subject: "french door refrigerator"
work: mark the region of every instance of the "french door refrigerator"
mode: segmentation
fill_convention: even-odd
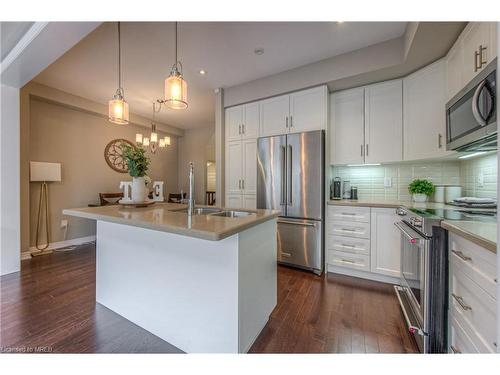
[[[324,190],[324,131],[312,131],[300,133],[258,138],[257,180],[257,208],[280,210],[281,214],[278,220],[278,262],[310,270],[318,274],[323,272]]]

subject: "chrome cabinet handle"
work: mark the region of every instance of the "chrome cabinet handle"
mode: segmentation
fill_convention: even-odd
[[[479,47],[479,68],[480,70],[483,66],[483,65],[487,64],[487,59],[483,60],[483,52],[487,50],[487,47],[483,47],[481,44]]]
[[[351,260],[345,259],[342,258],[341,261],[345,263],[355,264],[356,262]]]
[[[290,115],[290,128],[294,127],[293,126],[293,117],[294,116]]]
[[[238,134],[241,135],[241,124],[239,124],[239,129]]]
[[[244,191],[245,187],[245,181],[246,180],[242,179],[242,188]]]
[[[452,254],[453,253],[463,260],[464,261],[472,261],[472,258],[463,254],[463,252],[455,250],[452,250]]]
[[[438,135],[438,148],[442,148],[442,135],[440,132]]]
[[[286,128],[288,128],[288,116],[286,116]]]
[[[282,252],[281,251],[281,255],[287,257],[291,257],[292,255],[290,253]]]
[[[454,354],[462,354],[462,353],[459,349],[452,345],[451,344],[450,348]]]
[[[242,134],[245,134],[245,124],[240,125],[242,126]]]
[[[461,296],[455,295],[457,294],[452,293],[452,296],[457,302],[464,311],[467,311],[472,310],[472,307],[466,304]]]
[[[342,212],[341,215],[345,215],[354,216],[356,215],[356,213]]]
[[[480,69],[480,65],[479,67],[478,64],[479,53],[480,52],[476,51],[474,53],[474,72],[476,72]]]
[[[363,144],[361,144],[360,147],[361,149],[360,156],[363,157],[363,147],[364,149]]]
[[[341,246],[350,248],[354,248],[353,249],[357,247],[355,245],[345,244],[341,244]]]

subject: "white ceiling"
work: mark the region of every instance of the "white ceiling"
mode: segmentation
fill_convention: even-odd
[[[0,61],[3,61],[7,55],[15,46],[35,22],[0,22]]]
[[[330,22],[236,23],[179,23],[179,57],[183,65],[185,78],[188,83],[188,96],[189,108],[183,111],[163,110],[158,117],[159,121],[184,129],[206,126],[214,123],[214,109],[213,88],[228,87],[260,78],[401,36],[405,32],[406,22],[350,22],[344,23]],[[125,95],[132,112],[151,118],[151,101],[163,96],[163,83],[174,61],[173,23],[128,23],[122,23],[122,72]],[[107,103],[117,89],[117,40],[116,23],[104,23],[33,80],[37,82],[101,103]],[[264,54],[259,56],[253,53],[255,48],[264,48]],[[204,77],[198,73],[201,68],[208,72]]]

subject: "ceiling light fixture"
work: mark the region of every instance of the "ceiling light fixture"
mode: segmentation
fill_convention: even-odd
[[[255,50],[254,48],[254,53],[257,55],[263,55],[264,53],[264,49],[262,48],[256,48]]]
[[[142,133],[136,133],[136,143],[138,146],[149,147],[151,153],[155,154],[158,148],[165,148],[171,144],[171,140],[169,136],[166,136],[163,138],[158,139],[158,135],[156,127],[155,118],[155,114],[159,112],[161,108],[161,103],[159,106],[157,111],[156,106],[157,103],[153,102],[153,109],[151,127],[151,132],[150,137],[144,137]]]
[[[207,73],[208,72],[202,69],[199,71],[200,76],[201,75],[206,75]]]
[[[124,125],[129,123],[129,107],[128,103],[124,100],[124,91],[121,84],[121,27],[120,22],[117,22],[118,32],[118,88],[115,93],[112,100],[109,101],[108,108],[108,117],[110,122],[117,124]]]
[[[178,46],[177,48],[178,40],[177,35],[178,27],[178,23],[175,21],[175,61],[169,76],[165,81],[165,86],[164,99],[156,101],[160,103],[160,109],[162,104],[171,109],[185,109],[188,107],[187,98],[187,84],[182,75],[182,63],[178,59]]]

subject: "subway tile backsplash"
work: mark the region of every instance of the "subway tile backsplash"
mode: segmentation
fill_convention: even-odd
[[[389,164],[388,165],[351,167],[345,166],[332,166],[332,177],[339,177],[344,181],[349,179],[351,186],[357,186],[359,199],[392,200],[411,200],[408,190],[408,186],[411,181],[417,178],[426,178],[435,184],[460,185],[464,188],[463,195],[471,196],[496,198],[497,170],[497,162],[496,153],[482,157],[461,161],[450,161]],[[385,187],[383,181],[387,179],[391,186]],[[482,176],[482,185],[479,177]]]

